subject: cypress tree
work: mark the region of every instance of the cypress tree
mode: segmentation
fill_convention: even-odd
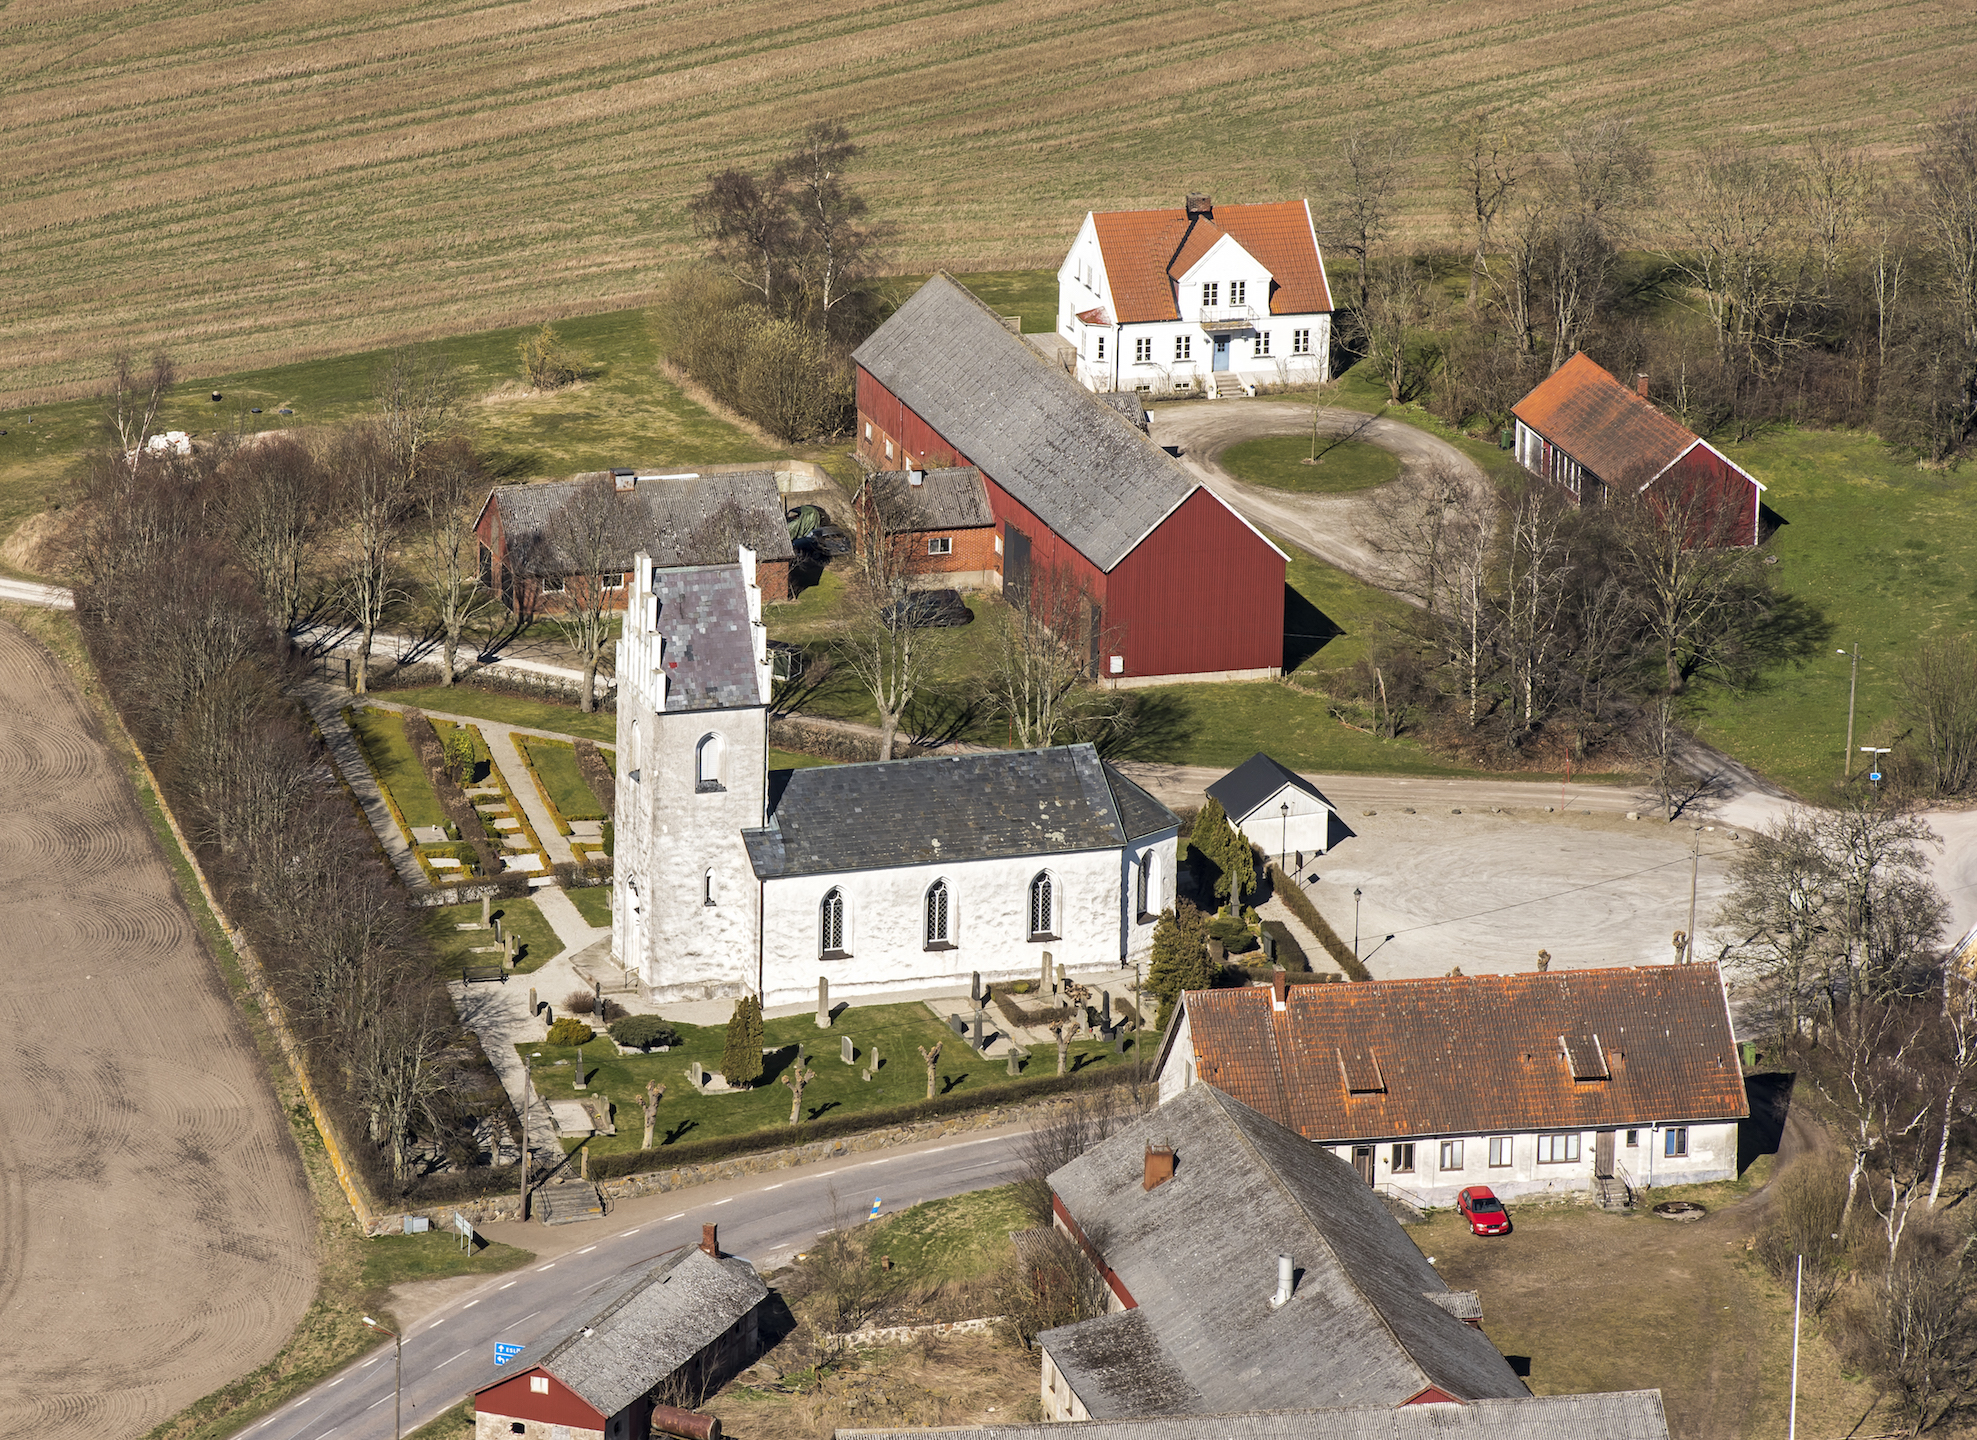
[[[1202,877],[1199,866],[1206,865],[1214,871],[1215,894],[1226,894],[1221,877],[1225,866],[1223,850],[1228,826],[1225,812],[1217,800],[1210,796],[1195,818],[1189,837],[1194,854],[1198,857],[1196,875],[1198,884]]]
[[[730,1087],[750,1086],[761,1077],[764,1068],[762,1058],[763,1025],[761,1004],[753,995],[745,995],[738,1000],[727,1027],[723,1058],[723,1078]]]
[[[1199,910],[1190,902],[1182,899],[1176,907],[1163,911],[1154,931],[1152,957],[1145,987],[1162,1000],[1156,1028],[1164,1031],[1173,1006],[1183,990],[1211,989],[1217,973],[1206,952],[1207,922]]]

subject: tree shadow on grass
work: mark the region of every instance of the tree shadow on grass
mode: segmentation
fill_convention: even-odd
[[[807,1119],[814,1120],[818,1119],[828,1112],[834,1109],[842,1108],[842,1102],[834,1101],[827,1101],[809,1109]]]
[[[686,1135],[699,1127],[699,1121],[692,1119],[686,1119],[668,1131],[660,1141],[661,1146],[669,1146],[679,1142]]]
[[[964,1073],[950,1075],[942,1077],[941,1093],[943,1096],[950,1093],[966,1082],[968,1076]]]
[[[1183,696],[1157,688],[1128,693],[1120,707],[1089,737],[1101,757],[1113,760],[1156,759],[1176,753],[1192,739],[1198,726]]]

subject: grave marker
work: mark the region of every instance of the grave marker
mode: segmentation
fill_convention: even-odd
[[[978,1006],[975,1011],[973,1021],[973,1046],[979,1054],[984,1048],[983,1032],[984,1020],[984,1011]]]
[[[971,1001],[979,1007],[982,999],[982,988],[980,972],[972,972],[970,993]]]
[[[842,1063],[849,1065],[855,1063],[855,1049],[852,1038],[848,1035],[841,1037],[840,1056]]]
[[[698,1089],[704,1088],[706,1082],[704,1067],[700,1061],[695,1060],[689,1063],[688,1072],[688,1077],[691,1083]]]
[[[491,895],[483,893],[481,907],[481,927],[488,928],[491,924]]]
[[[816,1018],[817,1028],[829,1028],[831,1022],[827,978],[820,976],[818,982],[818,994]]]

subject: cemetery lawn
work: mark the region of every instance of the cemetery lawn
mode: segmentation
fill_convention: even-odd
[[[554,813],[564,821],[604,819],[605,807],[588,785],[577,763],[573,743],[518,735],[514,739],[534,770],[541,791]]]
[[[491,931],[458,929],[460,923],[479,923],[481,910],[479,902],[457,905],[433,907],[422,911],[421,923],[433,949],[437,971],[446,979],[457,979],[463,966],[495,963],[501,959],[498,953],[474,953],[474,947],[495,944]],[[532,973],[563,951],[564,946],[531,898],[496,900],[491,913],[502,920],[504,932],[515,934],[519,948],[516,975]]]
[[[1399,474],[1399,459],[1390,452],[1364,442],[1318,437],[1319,463],[1307,463],[1312,448],[1309,436],[1270,436],[1236,443],[1220,453],[1219,461],[1234,477],[1251,484],[1294,493],[1331,494],[1356,491],[1388,482]]]
[[[655,1128],[654,1147],[787,1127],[792,1096],[778,1078],[790,1068],[797,1043],[805,1044],[814,1078],[804,1090],[802,1114],[808,1120],[907,1105],[926,1099],[926,1070],[916,1047],[941,1044],[937,1096],[1008,1083],[1006,1059],[980,1057],[922,1004],[903,1003],[845,1009],[829,1030],[818,1030],[813,1013],[766,1021],[764,1045],[784,1047],[763,1057],[765,1073],[751,1090],[715,1095],[695,1093],[687,1073],[695,1059],[712,1072],[721,1068],[726,1026],[676,1025],[683,1044],[663,1054],[616,1056],[608,1043],[592,1042],[584,1056],[588,1099],[607,1095],[614,1103],[617,1135],[591,1138],[594,1154],[637,1151],[643,1133],[639,1098],[647,1081],[656,1080],[667,1087]],[[536,1043],[516,1045],[520,1055],[542,1054],[534,1069],[538,1091],[549,1099],[574,1099],[575,1048]],[[1073,1065],[1132,1064],[1132,1050],[1115,1057],[1103,1040],[1072,1044]],[[1055,1044],[1033,1048],[1022,1075],[1029,1078],[1055,1075]],[[859,1078],[875,1045],[883,1064],[869,1083]],[[856,1063],[846,1066],[840,1059],[841,1038],[854,1039]]]
[[[613,886],[602,885],[567,888],[565,894],[587,923],[594,928],[608,927],[611,923]]]
[[[407,826],[444,826],[447,818],[405,733],[402,717],[398,713],[359,705],[349,711],[349,722],[376,783],[386,792]]]
[[[378,692],[379,698],[398,704],[415,706],[434,716],[461,716],[505,725],[545,730],[592,740],[607,745],[616,745],[616,716],[601,711],[586,715],[575,706],[474,688],[470,683],[449,687],[422,687]]]

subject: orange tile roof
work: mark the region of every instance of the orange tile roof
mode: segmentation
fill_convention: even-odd
[[[1186,997],[1189,1032],[1200,1079],[1316,1142],[1616,1127],[1743,1117],[1748,1108],[1720,974],[1714,965],[1697,964],[1291,987],[1284,1011],[1274,1011],[1269,988],[1191,992]]]
[[[1268,269],[1275,281],[1269,300],[1269,314],[1327,313],[1333,308],[1321,255],[1314,239],[1306,201],[1220,206],[1191,227],[1185,209],[1094,213],[1093,217],[1117,318],[1122,324],[1179,319],[1174,284],[1226,233]]]
[[[1638,490],[1699,441],[1697,437],[1580,352],[1516,404],[1511,413],[1611,487]]]

